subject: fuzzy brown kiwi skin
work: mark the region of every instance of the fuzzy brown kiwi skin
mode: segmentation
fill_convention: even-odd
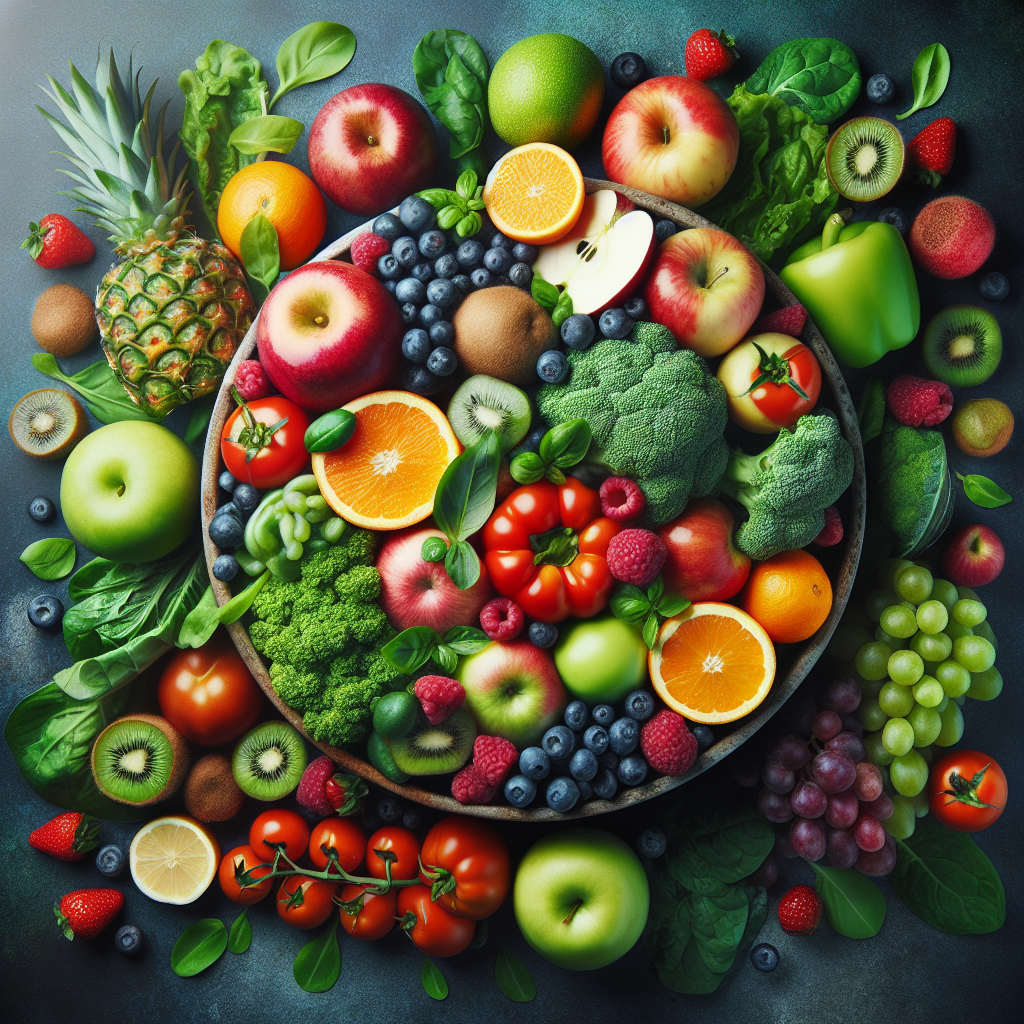
[[[186,808],[191,816],[203,823],[227,821],[237,815],[243,808],[246,797],[235,781],[229,760],[221,754],[208,754],[199,759],[193,766],[184,784],[183,797]]]
[[[114,801],[132,806],[149,806],[167,799],[179,790],[187,775],[190,761],[189,747],[183,736],[164,718],[152,714],[141,713],[121,717],[109,725],[101,732],[94,743],[90,759],[93,777],[100,791]],[[100,738],[114,726],[127,721],[138,721],[147,723],[156,727],[166,736],[171,745],[173,754],[172,769],[164,789],[149,800],[138,802],[129,800],[117,795],[103,786],[97,770],[96,753]]]
[[[93,300],[84,292],[70,284],[63,283],[54,285],[42,292],[36,302],[31,321],[31,331],[38,345],[45,351],[62,358],[80,353],[98,337],[98,328]]]

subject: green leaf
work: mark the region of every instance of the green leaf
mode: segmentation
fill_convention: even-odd
[[[495,969],[495,979],[500,990],[506,997],[517,1002],[530,1002],[536,997],[537,991],[534,981],[526,968],[515,954],[499,943],[499,947]]]
[[[466,211],[461,204],[461,197],[455,192],[442,188],[429,188],[421,191],[416,194],[425,199],[440,212],[450,205],[454,206],[459,212],[461,217]]]
[[[65,375],[60,369],[54,356],[49,353],[37,353],[32,356],[32,365],[41,373],[66,384],[79,394],[89,411],[96,419],[105,424],[128,420],[149,421],[160,418],[150,416],[144,408],[135,403],[115,376],[106,360],[98,361],[72,376]]]
[[[648,649],[653,650],[656,643],[660,625],[659,615],[655,612],[651,612],[646,619],[642,631],[642,637]]]
[[[459,590],[468,590],[479,580],[481,570],[479,559],[475,551],[467,541],[459,540],[451,544],[444,560],[445,569],[453,582]]]
[[[609,603],[613,615],[622,620],[633,624],[637,624],[645,620],[652,610],[651,602],[640,588],[630,584],[620,584],[615,590]]]
[[[523,452],[516,456],[510,463],[510,474],[517,483],[522,484],[534,483],[544,478],[546,471],[545,463],[538,454],[531,452]]]
[[[280,258],[279,241],[276,228],[263,214],[257,213],[248,222],[242,232],[240,246],[240,252],[246,272],[250,279],[262,286],[266,294],[272,288],[280,272]]]
[[[293,965],[293,973],[296,983],[305,991],[315,993],[328,991],[336,984],[341,974],[342,958],[336,935],[339,919],[336,912],[331,925],[322,934],[305,945],[298,954]]]
[[[223,922],[218,919],[204,919],[195,922],[185,929],[174,945],[171,956],[171,964],[173,972],[181,977],[191,977],[205,970],[218,960],[227,948],[228,940],[227,931]]]
[[[562,324],[573,312],[573,303],[568,291],[563,291],[559,296],[557,301],[551,313],[552,320],[556,328],[560,328]]]
[[[560,423],[547,432],[542,439],[539,448],[539,456],[546,466],[554,466],[564,469],[574,466],[584,458],[589,448],[593,434],[586,419],[574,419]]]
[[[868,877],[855,870],[842,870],[811,862],[815,875],[815,887],[824,904],[829,924],[836,932],[849,938],[858,939],[871,938],[878,934],[885,919],[886,909],[885,898],[876,884]]]
[[[184,442],[190,445],[205,438],[206,433],[216,399],[216,394],[210,394],[191,403],[192,413],[184,435]]]
[[[477,234],[482,228],[482,218],[477,212],[471,212],[456,223],[456,231],[459,237],[464,238]]]
[[[234,954],[240,954],[245,952],[250,948],[252,940],[252,928],[248,918],[248,907],[246,907],[232,924],[229,932],[227,949]]]
[[[470,655],[481,650],[489,644],[490,640],[484,631],[475,627],[467,626],[455,626],[444,635],[444,644],[460,656]]]
[[[431,658],[446,674],[450,674],[454,673],[458,665],[458,656],[451,648],[444,644],[439,644],[431,651]]]
[[[965,494],[970,501],[976,505],[986,508],[997,508],[1008,504],[1012,501],[1012,497],[994,482],[985,476],[975,474],[963,475],[957,472],[958,479],[962,482]]]
[[[774,845],[774,833],[769,823],[759,816],[752,805],[734,809],[729,807],[712,809],[697,817],[687,818],[678,824],[667,818],[665,824],[666,834],[676,841],[670,847],[669,868],[673,876],[689,890],[696,890],[699,879],[711,878],[729,884],[735,884],[758,869]]]
[[[939,100],[947,86],[950,70],[950,60],[947,49],[939,42],[925,47],[918,55],[913,65],[912,78],[914,90],[914,102],[910,109],[897,116],[897,120],[904,119],[918,110],[931,106]]]
[[[75,542],[69,538],[44,538],[27,546],[18,558],[40,579],[50,581],[61,579],[72,571],[76,557]]]
[[[483,527],[494,508],[498,474],[501,458],[500,444],[496,433],[490,433],[477,441],[449,464],[437,485],[434,502],[434,520],[452,543],[449,553],[450,558],[456,541],[463,541]]]
[[[657,610],[662,617],[669,618],[678,615],[691,605],[690,601],[684,597],[677,595],[668,595],[658,603]]]
[[[461,220],[466,213],[454,205],[447,205],[440,210],[437,215],[437,219],[438,227],[445,231],[455,227]]]
[[[742,889],[734,886],[721,896],[713,897],[693,893],[689,898],[690,920],[692,935],[702,959],[710,972],[723,973],[731,968],[746,925],[749,910],[748,901]]]
[[[478,177],[475,171],[471,169],[467,169],[460,174],[456,183],[456,191],[461,198],[468,200],[473,198],[477,187]]]
[[[405,674],[412,674],[429,660],[438,640],[436,632],[429,627],[419,626],[407,628],[383,646],[381,653],[386,660]]]
[[[321,80],[337,74],[349,64],[356,51],[356,40],[352,31],[345,26],[333,22],[319,21],[308,24],[288,37],[280,47],[276,61],[279,85],[269,105],[273,106],[280,97],[299,86]]]
[[[304,125],[300,121],[279,115],[265,114],[241,122],[231,133],[228,142],[242,153],[249,155],[257,155],[265,152],[288,153],[292,150],[304,131]]]
[[[198,604],[190,611],[183,621],[175,642],[179,648],[191,647],[196,648],[202,647],[213,635],[219,625],[229,625],[241,618],[270,579],[271,571],[266,569],[259,577],[238,594],[233,596],[223,606],[218,606],[211,585],[207,588]]]
[[[543,308],[550,312],[555,309],[560,298],[560,294],[556,286],[543,279],[535,270],[531,283],[531,294],[535,301]]]
[[[862,439],[862,443],[866,444],[881,434],[885,420],[886,404],[884,383],[881,378],[873,377],[865,386],[858,411],[858,421]]]
[[[449,993],[448,986],[442,974],[435,964],[428,957],[424,957],[421,973],[421,982],[425,991],[431,998],[439,1001],[445,999]]]

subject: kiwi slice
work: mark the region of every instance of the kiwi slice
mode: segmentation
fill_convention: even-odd
[[[967,387],[978,385],[988,380],[998,367],[1002,352],[1002,337],[998,322],[986,309],[970,305],[957,305],[942,309],[929,323],[923,338],[923,360],[929,372],[937,379],[951,386]]]
[[[163,718],[148,714],[136,714],[123,717],[108,725],[97,737],[91,753],[91,768],[97,786],[105,795],[118,802],[136,806],[145,806],[166,799],[178,790],[187,773],[189,758],[187,745],[180,733]]]
[[[27,454],[46,460],[65,459],[75,446],[89,431],[88,419],[84,408],[79,401],[63,390],[47,388],[28,393],[15,406],[9,418],[9,432],[16,445]]]
[[[394,762],[398,769],[410,775],[430,775],[450,773],[462,768],[469,760],[476,735],[476,727],[471,714],[465,709],[460,709],[440,725],[433,725],[421,713],[411,733],[388,742]]]
[[[527,434],[531,420],[530,402],[526,394],[513,384],[482,374],[478,374],[467,379],[455,392],[448,407],[448,419],[459,441],[467,447],[490,433],[497,433],[503,454],[515,447]]]
[[[226,757],[220,754],[209,754],[199,759],[193,766],[184,785],[183,797],[186,808],[191,816],[203,823],[227,821],[242,811],[246,797],[234,779],[230,762]]]
[[[232,757],[232,773],[237,784],[246,795],[262,801],[275,801],[284,797],[297,788],[305,769],[307,760],[305,747],[301,736],[294,728],[282,721],[268,721],[257,726],[239,740]]]
[[[903,140],[898,130],[886,120],[873,117],[859,117],[845,123],[833,134],[827,145],[825,160],[828,177],[841,196],[859,202],[872,201],[885,195],[897,184],[903,171],[905,152]]]

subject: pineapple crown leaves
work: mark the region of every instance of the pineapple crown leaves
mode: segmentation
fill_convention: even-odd
[[[110,241],[122,248],[149,237],[167,239],[184,226],[187,202],[187,163],[172,179],[181,144],[177,142],[165,159],[164,127],[167,104],[161,108],[154,124],[151,119],[151,105],[157,82],[153,82],[143,99],[139,86],[141,67],[133,76],[131,55],[125,79],[121,79],[112,49],[107,62],[98,57],[95,89],[71,63],[72,95],[47,74],[50,90],[42,89],[56,104],[67,123],[36,106],[72,152],[63,154],[81,173],[59,169],[79,185],[70,192],[60,192],[81,203],[77,210],[95,217],[97,225],[111,233]]]

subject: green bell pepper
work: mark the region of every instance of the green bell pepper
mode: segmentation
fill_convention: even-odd
[[[790,256],[779,275],[811,315],[835,355],[850,367],[859,368],[874,364],[889,351],[907,346],[916,336],[920,323],[920,305],[917,285],[909,254],[900,233],[889,223],[860,222],[844,227],[840,213],[831,215],[821,236],[802,245]]]

